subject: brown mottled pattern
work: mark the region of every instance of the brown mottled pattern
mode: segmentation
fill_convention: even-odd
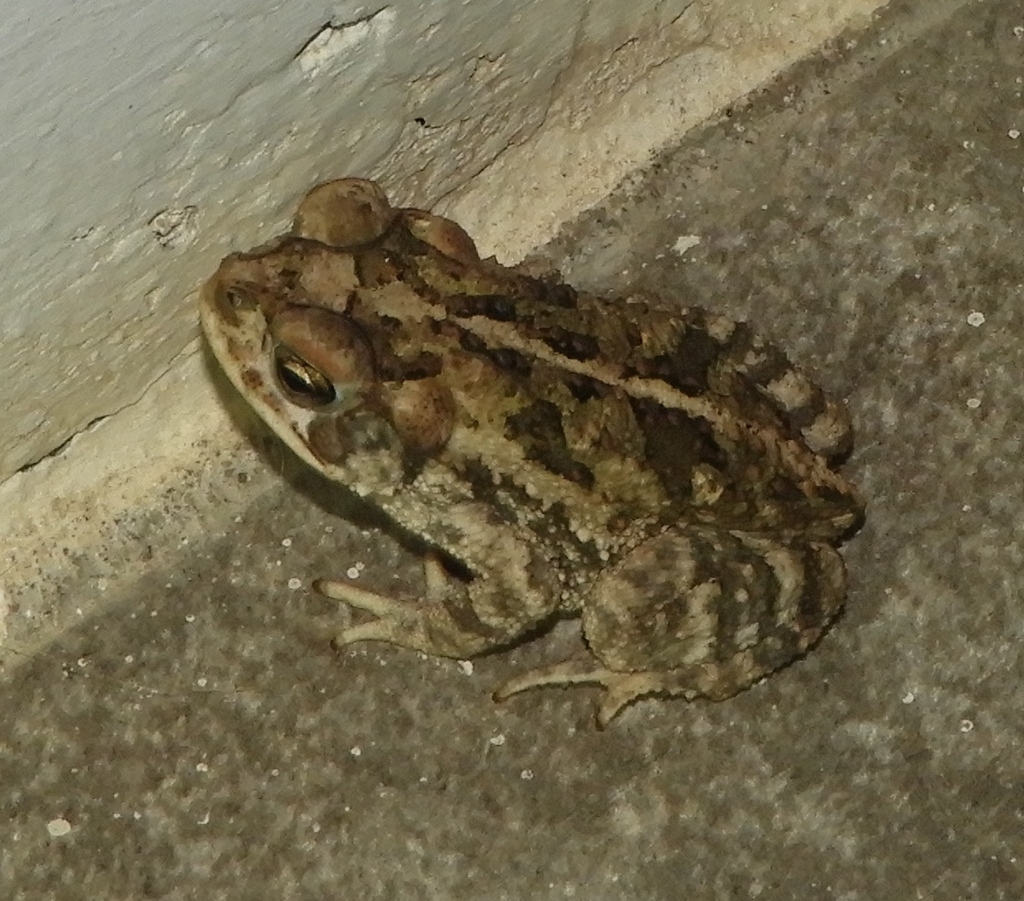
[[[573,457],[568,445],[564,431],[561,410],[550,401],[538,400],[507,418],[505,436],[519,442],[524,448],[527,459],[540,463],[553,473],[588,488],[594,484],[594,475],[586,465]]]
[[[618,377],[657,380],[686,397],[717,397],[724,415],[759,425],[764,436],[777,434],[799,439],[800,430],[812,422],[824,406],[820,392],[812,393],[810,403],[788,410],[767,394],[763,386],[792,368],[783,353],[761,341],[747,324],[733,323],[716,338],[705,311],[695,308],[672,312],[654,307],[645,299],[632,302],[612,316],[614,302],[576,293],[570,287],[508,271],[491,263],[467,264],[446,257],[396,226],[381,247],[356,253],[358,271],[369,287],[381,287],[396,281],[410,285],[416,294],[446,310],[461,350],[487,360],[494,368],[493,378],[510,380],[517,391],[538,399],[534,360],[521,350],[482,336],[482,320],[539,340],[558,359],[581,362],[597,358],[613,363],[619,356]],[[745,445],[746,430],[738,429],[726,437],[707,422],[663,403],[631,397],[634,414],[646,438],[645,460],[660,477],[666,496],[685,506],[693,500],[689,475],[699,462],[720,470],[726,491],[714,513],[720,520],[749,525],[760,522],[768,529],[809,517],[826,521],[833,506],[844,511],[850,499],[817,484],[809,497],[760,445]],[[547,419],[532,422],[520,411],[505,434],[523,444],[526,457],[552,473],[582,485],[593,484],[590,465],[570,452],[564,432],[550,410]],[[388,336],[410,328],[379,316],[376,330],[372,308],[356,301],[350,311],[375,338],[382,379],[420,378],[437,373],[437,358],[423,350],[419,359],[395,358]],[[595,377],[561,371],[558,376],[578,402],[608,389]],[[427,345],[433,338],[425,332],[409,345]]]

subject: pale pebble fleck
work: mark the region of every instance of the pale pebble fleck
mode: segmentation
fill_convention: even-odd
[[[692,234],[678,236],[673,246],[673,250],[676,254],[681,255],[701,243],[700,236]]]
[[[48,834],[52,837],[60,837],[68,834],[72,829],[71,823],[63,817],[56,818],[48,822],[46,827]]]

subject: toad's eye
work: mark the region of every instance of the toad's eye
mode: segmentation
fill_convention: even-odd
[[[332,405],[337,399],[337,392],[331,381],[319,370],[285,346],[280,345],[275,348],[275,369],[277,377],[282,387],[291,400],[304,407],[315,409]]]
[[[334,413],[350,410],[362,402],[365,389],[374,383],[373,355],[367,340],[356,323],[343,313],[314,307],[287,307],[277,312],[270,321],[266,339],[272,343],[273,363],[277,382],[289,401],[308,409],[324,411],[328,408]]]

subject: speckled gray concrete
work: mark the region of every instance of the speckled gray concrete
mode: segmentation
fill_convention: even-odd
[[[852,580],[847,614],[810,657],[725,704],[642,703],[601,734],[591,727],[595,696],[588,689],[537,692],[496,707],[488,689],[573,637],[570,629],[464,672],[458,664],[373,645],[334,655],[320,636],[334,611],[306,588],[312,574],[341,574],[361,560],[367,585],[415,585],[414,561],[372,525],[332,517],[324,486],[276,453],[211,466],[190,496],[209,495],[210,538],[154,559],[143,581],[107,577],[110,613],[83,622],[17,668],[0,690],[0,896],[7,898],[382,898],[513,899],[844,898],[1015,899],[1024,896],[1024,582],[1023,550],[1024,198],[1024,12],[1018,2],[933,2],[889,11],[874,31],[840,43],[661,159],[548,251],[577,284],[609,292],[634,284],[752,320],[850,402],[860,438],[848,468],[870,501],[866,527],[845,547]],[[174,547],[174,498],[165,523],[133,523],[118,554],[140,556],[155,540]],[[95,590],[95,571],[83,561],[66,591]]]

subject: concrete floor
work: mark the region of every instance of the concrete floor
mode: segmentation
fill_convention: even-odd
[[[594,692],[549,690],[494,705],[489,689],[572,638],[571,629],[471,667],[369,644],[338,656],[322,640],[333,609],[308,590],[309,579],[363,565],[367,585],[416,584],[415,560],[275,446],[234,460],[216,460],[163,505],[164,515],[130,523],[107,560],[77,560],[66,592],[104,590],[106,614],[83,618],[0,682],[0,896],[9,899],[66,898],[803,899],[1024,898],[1024,511],[1024,395],[1024,98],[1024,12],[1018,2],[931,2],[891,7],[871,32],[841,41],[665,155],[545,252],[580,286],[611,292],[636,285],[751,320],[849,402],[859,434],[849,470],[869,501],[866,527],[844,548],[852,579],[847,613],[810,657],[724,704],[647,702],[632,707],[603,734],[593,730]],[[209,534],[202,542],[179,543],[174,512],[198,496],[210,507]]]

